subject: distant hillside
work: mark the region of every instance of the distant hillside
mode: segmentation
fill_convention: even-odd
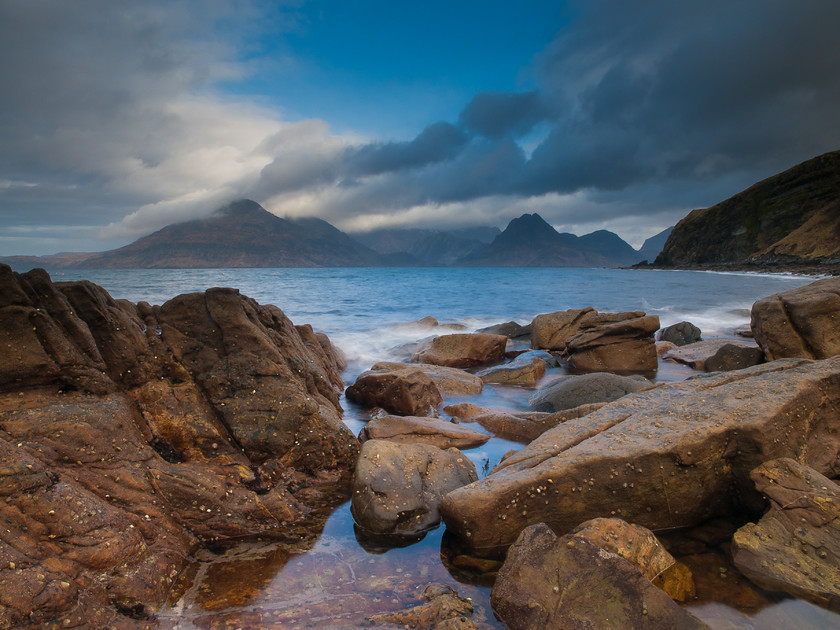
[[[656,261],[658,266],[686,266],[754,264],[759,265],[840,264],[840,150],[814,158],[756,184],[744,191],[710,208],[694,210],[676,225]]]
[[[400,262],[404,264],[430,266],[446,266],[452,264],[465,255],[490,242],[502,232],[496,227],[481,227],[452,230],[439,230],[404,228],[375,230],[370,232],[354,234],[351,236],[364,245],[381,254],[386,255],[396,264]]]
[[[654,261],[659,254],[663,249],[668,238],[673,230],[674,226],[672,226],[659,233],[646,239],[638,253],[640,261]]]
[[[249,267],[344,267],[375,266],[381,262],[378,255],[324,221],[313,218],[290,220],[280,218],[270,213],[255,202],[248,200],[239,200],[222,209],[210,218],[195,220],[168,226],[127,246],[88,257],[74,266],[82,268],[158,268]]]
[[[458,266],[542,267],[577,266],[618,266],[639,261],[638,252],[612,232],[600,231],[581,237],[566,233],[559,233],[537,213],[523,215],[511,221],[505,230],[489,244],[458,260]]]

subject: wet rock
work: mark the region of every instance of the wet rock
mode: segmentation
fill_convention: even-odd
[[[700,329],[686,320],[666,327],[662,329],[659,335],[659,340],[673,343],[677,346],[682,346],[698,342],[702,340],[702,334]]]
[[[364,532],[374,535],[416,536],[436,527],[440,521],[439,505],[442,497],[452,490],[474,481],[478,478],[473,463],[456,448],[444,450],[425,444],[399,444],[386,440],[369,440],[363,444],[354,477],[351,509],[355,522]]]
[[[481,371],[476,374],[484,383],[493,383],[529,387],[533,387],[546,374],[546,366],[544,360],[539,357],[527,356],[531,353],[524,353],[508,363],[502,365],[491,367]]]
[[[428,363],[447,367],[466,368],[502,360],[504,356],[507,338],[503,336],[479,333],[458,333],[438,336],[426,343],[421,345],[411,358],[412,363]]]
[[[729,343],[720,347],[715,354],[705,360],[704,370],[711,372],[714,371],[726,371],[742,369],[756,365],[764,361],[764,353],[760,348],[752,347]]]
[[[371,407],[381,407],[389,412],[401,415],[435,415],[435,408],[443,402],[440,391],[430,377],[420,370],[406,370],[401,367],[393,369],[380,366],[380,369],[373,369],[362,373],[346,391],[347,399]]]
[[[473,605],[469,600],[461,597],[451,587],[441,584],[431,584],[424,590],[423,597],[427,602],[405,610],[372,615],[369,620],[375,624],[381,623],[394,624],[404,627],[411,628],[445,630],[468,629],[476,627],[469,618],[473,613]]]
[[[585,405],[555,413],[539,412],[515,412],[483,407],[469,403],[458,403],[444,407],[444,412],[460,420],[477,423],[498,437],[509,440],[527,444],[549,429],[570,419],[582,417],[600,408],[604,403]]]
[[[652,386],[651,382],[639,376],[622,376],[606,372],[572,376],[563,376],[551,382],[530,396],[527,402],[537,411],[557,412],[587,404],[612,402],[630,393],[636,392]]]
[[[10,561],[0,567],[0,626],[131,627],[160,607],[190,554],[203,542],[272,532],[305,519],[313,509],[336,501],[347,488],[359,445],[341,421],[339,369],[335,357],[308,327],[296,328],[278,308],[262,306],[230,289],[178,297],[159,308],[115,299],[90,282],[53,283],[42,269],[19,275],[0,265],[0,341],[10,352],[0,364],[0,519],[4,524],[0,556]],[[329,486],[333,497],[320,493]]]
[[[795,357],[821,359],[840,354],[840,277],[819,280],[808,285],[762,298],[753,305],[751,313],[751,327],[756,341],[763,350],[768,361],[780,358]]]
[[[734,346],[747,349],[751,347],[746,344],[724,339],[714,339],[690,344],[673,349],[666,353],[662,358],[685,364],[697,370],[703,371],[707,371],[706,361],[713,357],[722,349],[728,346]],[[737,352],[729,348],[724,350],[724,354],[733,354]]]
[[[683,610],[643,575],[637,567],[618,555],[608,552],[585,539],[567,535],[558,538],[546,524],[536,524],[524,530],[509,550],[492,592],[491,601],[494,610],[510,629],[612,628],[624,630],[628,628],[699,629],[707,626]]]
[[[789,458],[783,458],[767,462],[754,470],[751,475],[757,489],[770,500],[770,509],[757,524],[748,524],[737,531],[733,539],[732,550],[733,561],[740,571],[756,584],[765,589],[785,592],[811,601],[835,611],[840,612],[840,486],[820,473]]]
[[[694,597],[697,592],[691,572],[686,566],[676,560],[662,545],[651,531],[638,525],[630,524],[620,519],[599,517],[585,522],[570,532],[572,535],[583,538],[607,551],[618,555],[636,565],[646,577],[675,601],[684,602]]]
[[[385,439],[399,443],[423,443],[432,445],[442,449],[453,447],[461,449],[472,448],[486,443],[492,436],[449,421],[428,418],[408,416],[385,416],[369,421],[362,429],[358,439],[363,442],[370,439]]]
[[[477,395],[483,390],[483,382],[477,376],[458,368],[454,368],[422,363],[408,363],[378,362],[371,369],[375,371],[380,370],[389,370],[394,372],[407,371],[420,371],[431,379],[442,394]]]
[[[663,358],[671,351],[677,348],[677,345],[671,342],[667,341],[657,341],[656,344],[656,352],[658,357]]]
[[[840,437],[836,430],[836,404],[828,402],[840,398],[840,357],[822,361],[782,360],[730,373],[717,373],[679,383],[669,383],[619,399],[578,420],[571,419],[545,432],[524,448],[505,458],[486,478],[445,496],[441,509],[448,530],[476,549],[490,550],[507,546],[530,524],[546,521],[556,532],[566,532],[586,520],[604,515],[615,516],[655,531],[694,526],[714,517],[760,508],[762,500],[749,478],[750,471],[762,462],[781,456],[795,456],[828,476],[839,474]]]
[[[493,334],[506,336],[510,339],[518,339],[530,336],[531,332],[530,325],[523,326],[513,321],[495,325],[479,329],[475,332],[482,333]]]
[[[538,349],[562,351],[566,349],[567,340],[578,332],[582,322],[597,315],[597,311],[590,307],[583,309],[573,309],[538,315],[533,319],[531,325],[531,347]]]
[[[577,333],[566,340],[564,356],[572,367],[584,371],[655,372],[658,366],[654,335],[659,328],[659,316],[647,316],[642,312],[631,312],[627,313],[611,313],[592,316],[581,322]]]

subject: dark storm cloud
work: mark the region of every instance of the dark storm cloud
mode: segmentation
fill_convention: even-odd
[[[508,136],[519,137],[528,133],[549,114],[537,91],[524,93],[496,92],[486,92],[476,95],[460,114],[459,121],[463,127],[491,139],[498,139]]]

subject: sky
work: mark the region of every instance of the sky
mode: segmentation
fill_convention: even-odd
[[[444,2],[209,0],[1,0],[0,15],[0,255],[42,255],[70,251],[100,251],[124,245],[169,224],[209,215],[234,199],[250,198],[283,217],[317,216],[350,233],[385,227],[457,227],[506,224],[520,214],[537,212],[558,229],[578,234],[610,228],[636,247],[695,208],[710,206],[769,176],[822,153],[840,149],[840,3],[835,0],[681,0],[455,1]]]

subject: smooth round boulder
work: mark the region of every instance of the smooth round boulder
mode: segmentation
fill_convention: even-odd
[[[686,321],[683,321],[663,328],[660,332],[659,340],[671,342],[678,346],[688,345],[702,340],[702,332],[698,327]]]
[[[611,402],[631,393],[636,392],[651,386],[651,382],[640,376],[624,376],[603,372],[573,376],[566,376],[558,378],[536,392],[527,400],[534,410],[539,411],[555,412],[574,408],[586,404]]]
[[[385,368],[363,372],[354,384],[346,389],[347,399],[369,407],[380,407],[391,413],[413,416],[429,416],[435,414],[435,410],[443,401],[439,389],[427,375],[418,370],[393,370]]]

